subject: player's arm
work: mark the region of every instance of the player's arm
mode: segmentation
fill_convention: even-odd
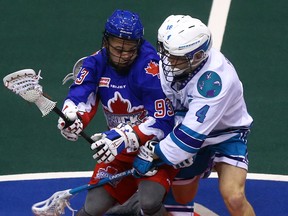
[[[58,127],[65,138],[71,141],[76,141],[80,133],[89,123],[96,113],[98,105],[99,99],[96,92],[97,90],[97,77],[95,77],[95,73],[90,65],[92,64],[93,59],[88,57],[87,63],[85,65],[86,58],[76,77],[75,78],[74,82],[70,87],[68,95],[65,100],[63,105],[62,112],[74,123],[69,126],[65,125],[65,121],[61,118],[58,119]]]
[[[226,111],[226,106],[230,98],[225,97],[225,91],[224,93],[215,98],[209,99],[202,97],[194,97],[193,101],[189,103],[189,109],[185,116],[183,122],[174,127],[172,132],[158,143],[154,143],[153,147],[142,149],[146,151],[150,149],[150,154],[146,153],[145,155],[151,155],[152,158],[158,158],[169,165],[180,165],[187,160],[191,159],[188,164],[193,164],[193,157],[195,156],[210,133],[215,127]],[[151,160],[146,159],[139,154],[134,161],[134,167],[138,173],[145,174],[152,166]]]
[[[98,149],[102,146],[103,151],[97,151],[93,157],[99,162],[109,162],[115,158],[117,154],[121,153],[125,148],[129,148],[129,151],[136,151],[140,145],[144,145],[146,141],[155,138],[159,140],[166,136],[172,129],[174,124],[174,113],[170,101],[166,97],[162,90],[158,76],[153,74],[148,74],[143,71],[137,78],[138,82],[133,82],[135,92],[142,101],[147,114],[139,125],[122,130],[121,128],[112,129],[112,130],[104,133],[105,135],[102,139],[98,140],[98,135],[95,143],[91,145],[91,150]]]
[[[194,101],[189,104],[189,109],[185,116],[183,122],[174,127],[172,132],[164,139],[160,141],[158,145],[156,145],[154,153],[166,163],[172,165],[179,164],[184,160],[195,156],[205,141],[207,139],[208,135],[219,121],[223,115],[221,107],[221,100],[211,100],[211,102],[208,100],[203,100],[200,98],[192,100]],[[207,102],[209,103],[202,103]]]

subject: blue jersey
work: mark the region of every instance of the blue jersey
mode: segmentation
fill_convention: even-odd
[[[107,56],[107,51],[104,47],[96,53],[86,58],[78,75],[71,87],[65,103],[73,103],[78,107],[79,111],[83,113],[84,125],[87,125],[96,112],[98,101],[101,102],[108,127],[111,128],[115,127],[120,123],[126,122],[132,124],[139,137],[142,144],[153,136],[159,139],[164,138],[172,129],[174,124],[173,111],[168,100],[162,90],[160,81],[158,64],[159,58],[154,48],[145,40],[138,52],[138,55],[131,66],[128,73],[124,75],[117,73],[115,69],[109,64]],[[88,120],[84,116],[88,114]]]

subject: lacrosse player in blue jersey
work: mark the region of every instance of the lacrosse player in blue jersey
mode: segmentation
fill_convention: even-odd
[[[248,167],[247,137],[253,120],[247,111],[243,95],[243,87],[235,69],[229,60],[220,52],[212,48],[212,40],[210,30],[198,19],[193,18],[174,27],[163,35],[163,46],[160,50],[161,58],[159,65],[162,88],[167,96],[172,102],[175,112],[179,114],[179,123],[170,134],[159,142],[149,141],[141,147],[138,155],[134,162],[134,167],[137,175],[144,174],[151,169],[153,159],[160,159],[171,165],[179,164],[181,161],[188,160],[193,164],[189,168],[191,173],[200,168],[194,164],[206,164],[206,168],[213,166],[219,176],[219,188],[227,208],[231,215],[244,215],[251,216],[255,215],[253,208],[247,200],[245,194],[245,183]],[[200,161],[204,158],[197,156],[207,151],[210,156],[210,160]],[[185,188],[190,185],[181,185]]]
[[[95,141],[90,147],[94,152],[93,158],[97,161],[90,183],[97,184],[102,177],[106,177],[132,168],[133,161],[137,154],[138,147],[153,139],[162,140],[174,127],[174,112],[170,102],[163,92],[160,81],[158,64],[159,58],[155,49],[143,38],[144,30],[138,15],[129,11],[117,10],[107,19],[103,39],[103,46],[98,52],[82,60],[82,65],[63,105],[63,112],[69,119],[75,122],[67,128],[63,119],[59,118],[58,127],[65,138],[72,141],[77,140],[79,134],[90,122],[97,110],[97,106],[100,101],[110,130],[90,137]],[[169,165],[163,165],[152,171],[144,177],[135,178],[131,176],[125,177],[119,181],[89,190],[86,199],[84,207],[76,214],[80,216],[91,216],[102,215],[110,208],[119,203],[124,203],[138,190],[140,207],[145,215],[167,215],[166,211],[162,204],[163,199],[169,190],[172,181],[179,170]]]

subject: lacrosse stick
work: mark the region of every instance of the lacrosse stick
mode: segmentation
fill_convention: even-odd
[[[52,196],[45,200],[34,204],[32,207],[32,212],[37,216],[57,216],[65,214],[65,210],[66,206],[71,212],[72,210],[72,216],[76,210],[72,209],[69,199],[80,192],[101,186],[107,183],[112,183],[119,180],[124,177],[131,175],[133,171],[133,169],[129,169],[131,170],[124,171],[120,173],[101,179],[97,184],[88,184],[84,185],[71,189],[55,192]]]
[[[66,206],[71,212],[72,210],[72,216],[76,210],[72,209],[72,208],[69,201],[71,197],[81,192],[87,190],[104,185],[104,184],[109,183],[113,184],[113,183],[118,181],[122,178],[133,174],[134,168],[132,168],[132,169],[124,171],[120,173],[115,174],[102,179],[96,184],[87,184],[71,189],[55,192],[52,196],[45,200],[34,204],[32,207],[32,212],[37,216],[57,216],[65,214],[65,210]],[[154,167],[158,167],[164,164],[164,162],[160,161],[155,161],[154,166]]]
[[[52,110],[64,120],[67,126],[71,125],[73,122],[66,118],[66,117],[62,112],[56,105],[56,102],[52,101],[43,95],[43,89],[38,80],[43,78],[40,75],[41,71],[36,75],[35,71],[31,69],[23,69],[7,75],[3,79],[4,84],[8,89],[21,96],[25,100],[32,103],[35,103],[36,105],[42,113],[42,116],[45,116],[51,112]],[[91,138],[82,131],[80,135],[91,144],[95,142]]]

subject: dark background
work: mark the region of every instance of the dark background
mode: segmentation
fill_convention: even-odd
[[[165,18],[171,14],[188,14],[198,18],[207,24],[211,7],[212,0],[182,0],[177,2],[173,0],[120,1],[104,0],[26,0],[16,0],[12,2],[7,0],[0,0],[0,50],[1,54],[0,67],[1,78],[10,73],[25,68],[31,68],[37,71],[41,69],[43,79],[40,83],[60,108],[68,90],[68,85],[61,85],[63,77],[72,70],[74,63],[81,57],[86,56],[98,50],[101,46],[102,34],[105,22],[115,9],[129,9],[139,14],[145,27],[145,38],[155,45],[157,36],[157,30]],[[287,40],[288,27],[286,22],[288,17],[286,9],[288,5],[286,0],[270,1],[265,0],[243,1],[232,1],[221,51],[233,62],[243,83],[245,96],[248,109],[254,120],[254,125],[248,142],[249,148],[250,172],[257,173],[288,174],[287,151],[288,153],[287,138],[288,103],[287,96],[288,89],[287,60],[287,53],[288,49]],[[2,85],[1,91],[0,166],[0,175],[20,173],[59,171],[84,171],[93,169],[95,161],[93,161],[89,146],[82,138],[73,143],[65,140],[60,134],[56,126],[58,117],[54,113],[42,118],[39,110],[34,104],[30,104],[8,90]],[[106,130],[101,108],[96,117],[86,131],[89,134]]]

